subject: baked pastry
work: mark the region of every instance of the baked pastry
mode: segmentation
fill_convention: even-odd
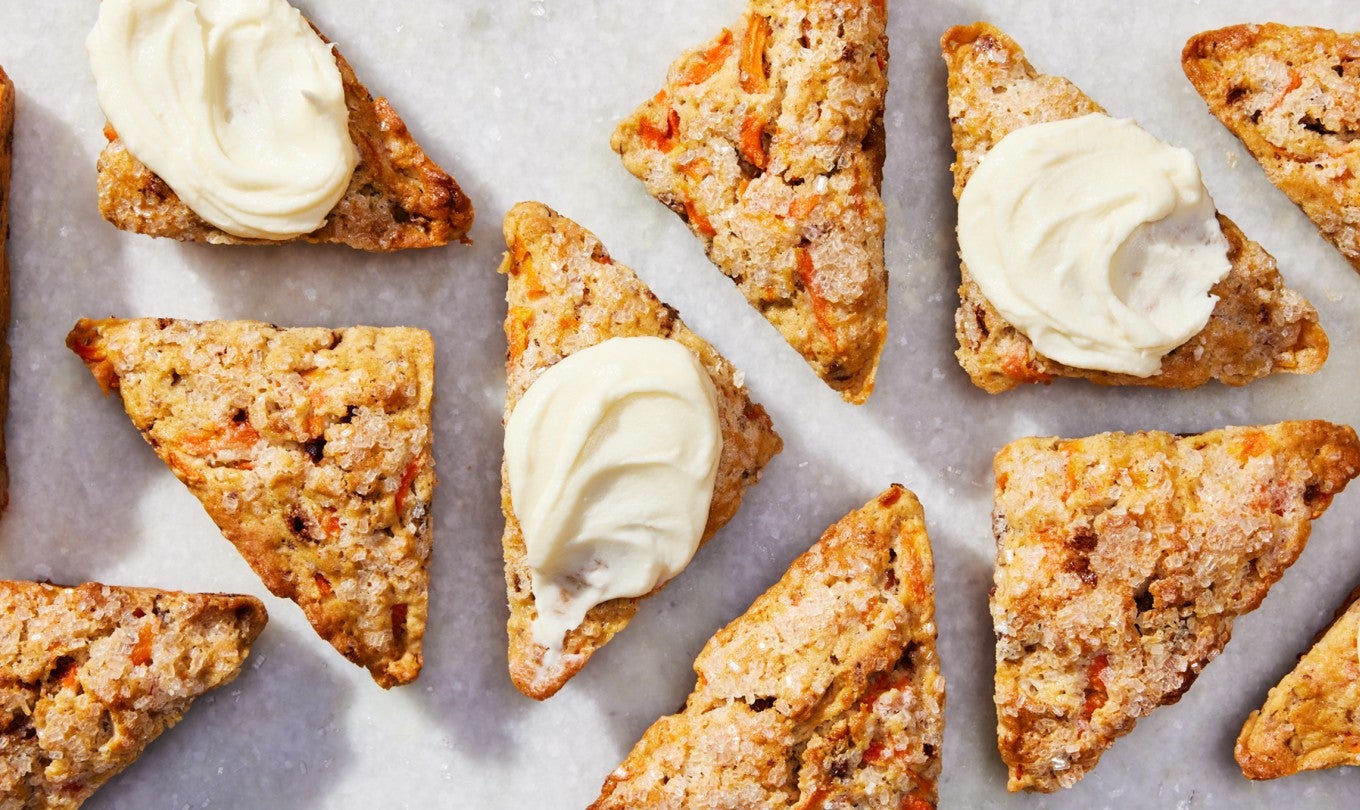
[[[741,616],[714,635],[693,665],[699,680],[681,713],[657,720],[606,783],[592,808],[755,808],[832,807],[933,808],[936,803],[944,719],[944,684],[937,659],[932,555],[920,504],[912,493],[896,485],[837,523]]]
[[[1229,245],[1230,273],[1210,290],[1219,299],[1204,329],[1162,358],[1161,372],[1147,378],[1068,366],[1038,354],[1028,338],[1006,321],[984,295],[968,268],[961,263],[960,306],[956,316],[959,361],[978,387],[997,394],[1024,383],[1048,382],[1057,377],[1076,377],[1107,385],[1142,385],[1166,388],[1192,388],[1214,379],[1237,386],[1278,371],[1312,373],[1322,366],[1329,347],[1313,307],[1301,296],[1285,287],[1273,258],[1221,214],[1217,217]],[[1014,41],[989,23],[953,27],[942,36],[941,47],[948,70],[948,104],[955,151],[954,194],[957,199],[983,156],[1008,133],[1025,126],[1103,112],[1101,107],[1064,78],[1037,73]]]
[[[1312,522],[1360,470],[1360,442],[1352,428],[1308,420],[1261,427],[1231,427],[1185,438],[1158,432],[1130,434],[1108,433],[1081,439],[1030,438],[1010,443],[997,456],[994,525],[997,543],[995,582],[990,604],[997,640],[995,695],[1000,753],[1009,769],[1009,790],[1051,791],[1072,785],[1094,766],[1105,749],[1158,706],[1176,702],[1229,640],[1235,617],[1255,609],[1305,545]]]
[[[455,240],[465,242],[473,220],[473,205],[452,177],[427,156],[385,98],[374,98],[359,80],[338,50],[333,50],[343,85],[345,104],[349,112],[349,133],[360,158],[347,188],[320,228],[302,236],[284,240],[261,240],[232,235],[208,223],[188,207],[171,187],[128,151],[110,124],[104,130],[109,142],[98,159],[98,193],[100,213],[118,228],[137,233],[186,241],[226,244],[270,243],[299,240],[317,243],[337,243],[368,251],[390,251],[443,245]]]
[[[1188,40],[1181,57],[1184,73],[1212,111],[1242,142],[1263,167],[1269,179],[1302,209],[1321,231],[1360,272],[1360,119],[1360,33],[1342,34],[1327,29],[1269,24],[1238,25],[1198,34]]]
[[[6,808],[69,809],[78,807],[105,782],[133,762],[152,741],[182,718],[197,697],[236,678],[267,618],[264,606],[251,596],[185,593],[144,588],[122,588],[90,583],[71,588],[28,582],[0,582],[0,762],[0,804]]]
[[[8,340],[8,327],[10,319],[10,279],[7,255],[7,246],[9,225],[10,183],[13,148],[13,130],[16,98],[14,84],[0,67],[0,513],[8,507],[8,470],[5,451],[4,427],[8,409],[9,372],[11,353]]]
[[[1353,592],[1330,627],[1279,684],[1271,689],[1263,707],[1252,712],[1244,724],[1235,746],[1235,756],[1245,776],[1251,779],[1271,779],[1313,769],[1360,764],[1360,730],[1355,719],[1360,709],[1360,601],[1360,590]]]
[[[280,328],[253,321],[192,322],[168,319],[79,321],[66,342],[83,359],[106,393],[117,388],[132,422],[275,595],[296,601],[319,634],[385,688],[415,680],[422,665],[422,641],[427,617],[428,561],[432,540],[430,505],[435,483],[432,448],[433,341],[426,331],[408,328]]]
[[[886,332],[886,274],[883,251],[885,214],[880,192],[884,148],[883,113],[887,82],[886,3],[843,0],[752,0],[739,25],[673,62],[664,89],[618,125],[610,144],[650,193],[681,216],[704,245],[709,257],[833,389],[849,402],[862,404],[871,393]]]
[[[612,260],[595,235],[540,203],[526,202],[515,205],[505,217],[504,232],[509,251],[498,271],[508,276],[506,334],[508,343],[505,417],[507,421],[532,383],[550,367],[574,353],[613,338],[651,336],[674,339],[695,354],[715,387],[722,444],[713,493],[701,542],[705,542],[735,515],[747,487],[757,482],[766,463],[783,448],[764,409],[749,398],[738,371],[709,344],[686,327],[675,310],[659,301],[631,269]],[[509,607],[509,671],[519,690],[539,700],[550,697],[634,616],[640,598],[616,598],[591,608],[580,626],[566,634],[561,656],[545,657],[546,648],[533,640],[531,626],[537,614],[523,531],[511,503],[508,473],[503,474],[502,507],[506,519],[503,539]]]

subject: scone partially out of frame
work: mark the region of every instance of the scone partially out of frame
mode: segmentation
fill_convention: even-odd
[[[1270,180],[1303,210],[1323,234],[1360,272],[1360,137],[1360,33],[1342,34],[1327,29],[1266,23],[1238,25],[1194,35],[1186,44],[1182,58],[1184,73],[1215,115],[1238,137],[1262,166]]]
[[[1352,593],[1333,623],[1286,677],[1271,689],[1262,708],[1252,713],[1245,722],[1235,745],[1235,756],[1245,776],[1255,780],[1272,779],[1302,771],[1345,765],[1360,765],[1360,687],[1360,589]]]
[[[1002,318],[985,296],[965,265],[961,264],[960,306],[956,316],[959,361],[978,387],[997,394],[1025,383],[1046,383],[1057,377],[1077,377],[1108,385],[1140,385],[1167,388],[1192,388],[1214,380],[1237,386],[1278,371],[1312,373],[1322,366],[1329,347],[1313,306],[1285,286],[1273,258],[1221,214],[1217,217],[1229,244],[1230,273],[1210,290],[1219,300],[1203,330],[1163,357],[1161,371],[1148,378],[1068,366],[1038,354],[1028,338]],[[953,165],[955,198],[959,198],[973,171],[989,150],[1010,132],[1025,126],[1104,112],[1100,106],[1065,78],[1037,73],[1016,43],[993,25],[979,23],[951,28],[940,41],[948,72],[948,103],[956,160]]]
[[[611,145],[653,196],[680,215],[703,244],[709,257],[833,389],[849,402],[862,404],[872,391],[886,332],[887,277],[883,249],[885,214],[879,191],[884,153],[883,113],[887,82],[886,2],[882,0],[752,0],[739,25],[681,57],[671,65],[665,87],[617,126]]]
[[[1009,769],[1009,788],[1049,792],[1075,784],[1111,744],[1157,707],[1176,702],[1229,640],[1235,618],[1254,609],[1306,545],[1312,522],[1360,470],[1360,442],[1351,428],[1316,420],[1259,427],[1233,427],[1180,438],[1167,433],[1103,434],[1082,439],[1028,438],[1009,444],[997,456],[994,522],[997,556],[991,610],[997,639],[995,696],[1000,754]]]
[[[512,207],[503,224],[508,251],[499,271],[508,276],[506,331],[508,345],[505,420],[530,386],[547,368],[574,353],[616,337],[654,336],[676,340],[696,355],[715,387],[722,444],[710,507],[701,542],[705,542],[735,515],[747,487],[757,482],[764,466],[783,446],[764,409],[750,399],[736,369],[709,344],[685,326],[674,309],[659,301],[631,269],[613,261],[595,235],[540,203],[526,202]],[[567,634],[561,655],[545,658],[546,649],[532,639],[532,624],[537,614],[524,538],[511,501],[508,476],[503,473],[502,507],[505,518],[503,541],[509,607],[509,670],[515,685],[527,695],[542,700],[552,695],[635,615],[640,598],[617,598],[593,607],[579,626]]]
[[[452,241],[465,242],[474,217],[473,205],[453,178],[431,159],[416,142],[402,120],[384,97],[373,98],[338,50],[332,49],[339,69],[349,116],[349,134],[358,152],[358,162],[348,187],[318,230],[289,240],[263,240],[235,236],[205,222],[182,201],[172,188],[128,151],[110,124],[104,130],[108,142],[97,162],[99,210],[105,219],[122,230],[185,241],[221,244],[272,244],[281,241],[336,243],[367,251],[391,251],[444,245]]]
[[[699,681],[681,713],[658,720],[606,782],[592,809],[635,808],[786,808],[829,807],[934,808],[943,734],[944,684],[937,659],[932,555],[920,504],[912,493],[897,485],[833,525],[746,613],[715,634],[694,662]]]
[[[193,322],[169,319],[81,320],[67,337],[68,346],[83,359],[106,393],[116,388],[132,421],[159,456],[202,503],[212,519],[276,596],[296,601],[318,633],[385,688],[415,680],[420,670],[427,612],[428,562],[432,540],[430,505],[435,483],[432,449],[433,340],[426,331],[409,328],[280,328],[254,321]]]
[[[0,582],[0,705],[0,807],[72,810],[140,755],[147,745],[182,718],[197,697],[236,678],[267,618],[264,606],[251,596],[185,593],[144,588],[127,588],[88,583],[71,589],[33,582]]]
[[[14,84],[0,67],[0,513],[8,507],[8,469],[5,450],[4,426],[8,410],[9,373],[11,353],[8,338],[10,314],[10,279],[7,255],[7,244],[9,232],[10,183],[13,152],[13,133],[16,98]]]

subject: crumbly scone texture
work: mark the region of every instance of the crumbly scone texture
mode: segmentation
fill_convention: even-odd
[[[0,810],[70,810],[78,807],[109,779],[132,763],[150,742],[181,719],[195,698],[235,679],[267,619],[264,605],[251,596],[187,593],[86,583],[73,589],[34,582],[0,582]]]
[[[1270,180],[1301,208],[1330,242],[1360,271],[1360,33],[1343,34],[1327,29],[1267,24],[1238,25],[1194,35],[1183,48],[1182,65],[1187,78],[1206,101],[1211,112],[1234,133],[1261,164]]]
[[[5,448],[4,424],[7,420],[9,379],[11,352],[8,339],[8,327],[10,319],[10,277],[7,256],[9,229],[10,184],[13,149],[13,133],[16,98],[14,84],[0,67],[0,513],[7,508],[9,499],[8,482],[9,477]]]
[[[1360,590],[1355,591],[1327,631],[1301,659],[1292,672],[1271,689],[1262,708],[1249,715],[1236,742],[1235,755],[1244,775],[1253,780],[1273,779],[1306,770],[1360,764],[1360,725],[1355,720],[1360,711],[1360,656],[1357,639],[1360,632]]]
[[[444,245],[454,240],[465,242],[474,217],[473,205],[452,177],[427,156],[385,98],[374,98],[358,79],[339,51],[333,49],[340,72],[349,116],[349,133],[360,157],[349,186],[318,230],[289,240],[267,240],[238,237],[210,225],[191,210],[165,182],[128,151],[110,125],[104,129],[108,142],[97,162],[99,209],[104,218],[120,229],[146,235],[217,244],[273,244],[284,241],[343,244],[361,250],[382,252]]]
[[[1219,300],[1203,330],[1164,357],[1160,373],[1147,378],[1068,366],[1039,355],[1028,338],[1005,320],[984,295],[966,266],[960,261],[962,280],[956,322],[959,361],[977,386],[991,393],[1000,393],[1025,383],[1046,383],[1057,377],[1080,377],[1104,385],[1138,385],[1165,388],[1192,388],[1213,380],[1236,386],[1275,372],[1312,373],[1321,367],[1328,354],[1328,340],[1318,323],[1316,310],[1299,294],[1285,287],[1274,260],[1260,245],[1246,238],[1233,222],[1220,214],[1218,219],[1229,245],[1230,273],[1210,290]],[[1065,78],[1037,73],[1017,44],[993,25],[978,23],[949,29],[940,41],[948,72],[948,103],[955,153],[953,194],[958,198],[982,156],[1009,133],[1025,126],[1105,111]]]
[[[883,248],[885,214],[880,192],[884,147],[883,116],[888,60],[885,0],[752,0],[739,25],[680,57],[671,66],[664,89],[619,124],[610,144],[650,193],[681,216],[703,244],[709,257],[833,389],[849,402],[863,403],[872,391],[886,332],[886,273]]]
[[[658,720],[606,782],[593,808],[655,808],[744,810],[748,808],[934,808],[936,803],[944,719],[944,684],[937,659],[932,555],[920,504],[912,493],[896,485],[837,523],[742,615],[712,637],[695,662],[698,682],[681,713]]]
[[[430,504],[436,481],[432,448],[433,341],[426,331],[410,328],[280,328],[253,321],[192,322],[167,319],[80,321],[67,338],[68,345],[83,359],[106,392],[116,388],[133,423],[275,595],[297,601],[318,634],[385,688],[415,680],[422,663],[422,642],[427,618],[428,562],[432,540]]]
[[[499,271],[508,276],[506,334],[508,343],[506,421],[527,389],[547,368],[575,352],[616,337],[655,336],[676,340],[697,356],[716,388],[722,445],[709,513],[701,543],[705,543],[735,515],[747,487],[757,482],[766,463],[783,448],[765,410],[751,400],[738,371],[709,344],[686,327],[674,309],[659,301],[630,268],[613,261],[595,235],[538,202],[518,203],[507,215],[503,225],[508,251]],[[631,620],[641,598],[617,598],[591,608],[580,626],[567,634],[561,655],[545,659],[546,649],[532,641],[531,625],[537,614],[523,536],[512,505],[508,479],[503,470],[502,507],[505,518],[503,541],[509,607],[509,669],[513,681],[523,693],[540,700],[551,696],[586,663],[590,656]]]
[[[1009,769],[1009,788],[1049,792],[1075,784],[1115,740],[1158,706],[1176,702],[1229,640],[1235,617],[1254,609],[1304,547],[1313,521],[1360,470],[1360,444],[1353,429],[1316,420],[1259,427],[1232,427],[1183,438],[1164,433],[1104,434],[1081,439],[1029,438],[1009,444],[996,456],[994,528],[997,544],[995,583],[990,604],[997,640],[995,693],[1000,753]]]

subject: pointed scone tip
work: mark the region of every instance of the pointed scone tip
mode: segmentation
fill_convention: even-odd
[[[870,807],[933,808],[936,804],[944,720],[944,685],[937,658],[932,555],[920,504],[912,493],[895,484],[871,502],[840,520],[740,617],[718,632],[707,644],[694,664],[699,681],[681,713],[659,719],[607,780],[592,808],[787,807]]]
[[[236,678],[267,618],[264,606],[251,596],[185,593],[89,583],[71,588],[28,582],[0,581],[0,635],[9,641],[0,647],[0,678],[8,722],[0,734],[0,793],[9,808],[77,808],[102,785],[138,758],[147,745],[182,718],[197,697]]]
[[[1345,34],[1322,28],[1267,23],[1239,25],[1201,33],[1189,38],[1181,58],[1186,77],[1208,104],[1210,111],[1238,138],[1261,165],[1271,181],[1305,212],[1322,234],[1360,272],[1360,145],[1355,124],[1360,116],[1360,33]]]
[[[1076,783],[1112,743],[1158,706],[1176,702],[1229,640],[1235,618],[1254,609],[1304,548],[1313,521],[1360,470],[1360,443],[1353,429],[1316,420],[1257,427],[1232,427],[1183,438],[1164,433],[1104,434],[1080,439],[1032,438],[1010,443],[996,456],[995,527],[998,552],[991,611],[997,638],[995,698],[1000,752],[1009,769],[1009,789],[1050,792]]]
[[[1047,383],[1058,377],[1083,378],[1102,385],[1134,385],[1180,389],[1197,387],[1213,379],[1235,387],[1277,372],[1314,373],[1324,364],[1329,344],[1311,304],[1285,285],[1274,260],[1260,245],[1246,238],[1233,222],[1220,214],[1218,219],[1229,245],[1230,273],[1210,290],[1219,300],[1206,327],[1163,358],[1160,372],[1149,378],[1071,367],[1039,355],[1028,338],[1005,320],[983,294],[966,265],[961,264],[960,306],[956,316],[959,361],[977,387],[997,394],[1025,383]],[[1024,126],[1104,112],[1100,106],[1065,78],[1037,73],[1015,41],[988,23],[949,28],[940,41],[948,72],[949,113],[956,156],[954,193],[957,199],[982,157],[1007,134]]]
[[[499,271],[508,276],[506,330],[508,344],[506,420],[533,381],[549,367],[573,353],[615,337],[655,336],[676,340],[696,355],[716,388],[722,447],[703,543],[735,515],[747,487],[759,480],[763,467],[783,446],[764,409],[750,399],[739,372],[713,347],[686,327],[674,309],[659,301],[631,269],[614,261],[592,233],[540,203],[526,202],[514,206],[503,221],[508,251]],[[502,507],[506,522],[503,538],[510,617],[508,624],[510,677],[525,695],[541,700],[551,696],[633,617],[640,598],[617,598],[591,608],[581,626],[567,634],[560,657],[553,663],[545,662],[546,649],[532,640],[531,625],[537,614],[523,536],[511,503],[508,479],[503,470]]]
[[[14,86],[4,70],[0,67],[0,513],[6,510],[9,502],[9,477],[5,446],[4,426],[7,419],[9,396],[9,373],[11,357],[8,335],[10,316],[10,277],[7,256],[10,186],[13,151],[13,134],[16,96]]]
[[[107,144],[97,162],[99,210],[105,219],[120,229],[150,236],[216,244],[277,244],[287,241],[340,244],[366,251],[381,252],[441,246],[455,240],[471,244],[467,236],[475,217],[472,203],[453,178],[427,156],[386,98],[372,96],[337,49],[332,48],[341,77],[349,119],[349,133],[360,158],[348,187],[321,227],[306,235],[287,240],[263,240],[234,236],[209,224],[191,210],[167,184],[127,150],[111,126],[105,125]]]
[[[415,680],[422,665],[422,642],[427,615],[428,563],[432,539],[430,505],[435,483],[432,449],[433,342],[426,331],[408,328],[280,328],[252,321],[193,322],[168,319],[79,321],[66,340],[106,391],[117,389],[134,425],[172,471],[202,503],[213,520],[275,595],[298,602],[317,633],[386,688]]]
[[[884,150],[883,111],[887,85],[886,3],[840,0],[752,3],[738,25],[673,62],[664,89],[619,124],[610,143],[629,171],[643,181],[649,192],[685,220],[712,260],[828,384],[847,401],[861,405],[871,393],[886,333],[887,276],[883,252],[885,217],[880,191]]]
[[[1255,780],[1273,779],[1305,771],[1345,765],[1360,765],[1360,756],[1355,719],[1360,707],[1360,597],[1360,588],[1351,593],[1332,623],[1290,673],[1270,690],[1263,706],[1246,719],[1235,746],[1235,757],[1246,777]]]

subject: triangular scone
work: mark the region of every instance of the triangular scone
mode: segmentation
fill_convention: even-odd
[[[132,763],[153,740],[183,717],[198,696],[235,679],[268,617],[262,604],[251,596],[185,593],[144,588],[125,588],[89,583],[71,589],[30,582],[0,582],[0,807],[67,810],[78,807],[106,781]]]
[[[884,153],[883,112],[887,83],[886,3],[843,0],[752,0],[739,25],[673,62],[664,89],[617,126],[611,144],[652,195],[679,214],[702,241],[710,258],[834,390],[850,403],[863,403],[871,393],[886,332],[886,274],[883,249],[885,217],[880,191]]]
[[[8,408],[9,373],[11,353],[8,338],[8,327],[10,319],[10,278],[7,257],[7,249],[15,103],[15,87],[4,71],[0,68],[0,513],[8,507],[8,468],[6,459],[4,429]]]
[[[1326,238],[1360,271],[1360,128],[1360,33],[1342,34],[1327,29],[1269,24],[1235,26],[1199,34],[1187,41],[1182,58],[1183,71],[1215,115],[1233,132],[1262,165],[1269,179],[1298,204]]]
[[[1341,613],[1289,675],[1270,691],[1263,707],[1248,716],[1235,746],[1235,756],[1245,776],[1252,779],[1271,779],[1303,771],[1343,765],[1360,765],[1360,726],[1356,720],[1360,708],[1360,592],[1355,591]]]
[[[765,464],[783,448],[764,409],[751,401],[737,370],[710,345],[685,326],[674,309],[659,301],[631,269],[613,261],[595,235],[538,202],[517,204],[505,217],[504,232],[509,250],[499,271],[508,276],[506,334],[508,339],[506,421],[532,382],[552,365],[575,352],[615,337],[655,336],[674,339],[696,354],[717,390],[722,446],[703,543],[736,513],[746,488],[757,481]],[[502,508],[506,519],[503,539],[509,607],[509,667],[512,680],[523,693],[540,700],[551,696],[634,616],[639,598],[617,598],[591,608],[581,626],[567,634],[562,654],[545,661],[545,648],[532,641],[531,623],[537,615],[523,537],[511,503],[508,479],[503,473]]]
[[[288,241],[342,244],[369,252],[440,246],[455,240],[465,242],[474,217],[473,206],[454,179],[427,156],[384,97],[374,98],[359,80],[338,50],[332,48],[340,71],[349,118],[349,132],[360,157],[349,186],[320,229]],[[129,153],[111,126],[106,125],[105,134],[109,142],[97,160],[99,211],[113,225],[127,231],[179,240],[223,244],[271,244],[275,241],[237,237],[212,226],[194,213],[162,179]]]
[[[937,659],[932,555],[920,504],[912,493],[897,485],[838,522],[742,615],[712,637],[694,664],[699,680],[681,713],[658,720],[608,779],[592,808],[774,808],[835,807],[934,808],[944,725],[944,684]]]
[[[976,385],[994,394],[1024,383],[1047,382],[1056,377],[1081,377],[1100,384],[1190,388],[1214,379],[1237,386],[1278,371],[1312,373],[1322,366],[1329,347],[1312,305],[1285,286],[1273,258],[1221,214],[1217,217],[1229,244],[1230,273],[1210,291],[1220,299],[1204,329],[1163,358],[1161,372],[1149,378],[1070,367],[1037,354],[1029,339],[1002,318],[961,263],[960,307],[956,317],[959,361]],[[1007,134],[1026,125],[1072,118],[1104,110],[1065,78],[1036,73],[1015,41],[988,23],[951,28],[941,39],[942,52],[948,68],[948,105],[956,155],[954,193],[958,198],[980,159]]]
[[[67,338],[68,345],[83,359],[106,392],[116,387],[134,424],[275,595],[297,601],[318,633],[385,688],[415,680],[422,663],[422,641],[426,622],[431,525],[430,504],[435,482],[432,449],[433,340],[426,331],[410,328],[280,328],[253,321],[192,322],[167,319],[80,321]]]
[[[1313,521],[1360,470],[1360,442],[1351,428],[1310,420],[1259,427],[1232,427],[1184,438],[1158,432],[1131,434],[1109,433],[1081,439],[1032,438],[1010,443],[996,456],[995,525],[997,556],[991,611],[997,639],[995,696],[1000,752],[1010,771],[1009,788],[1045,791],[1071,786],[1094,765],[1107,747],[1158,706],[1176,702],[1230,638],[1234,618],[1259,606],[1267,591],[1302,551]]]

